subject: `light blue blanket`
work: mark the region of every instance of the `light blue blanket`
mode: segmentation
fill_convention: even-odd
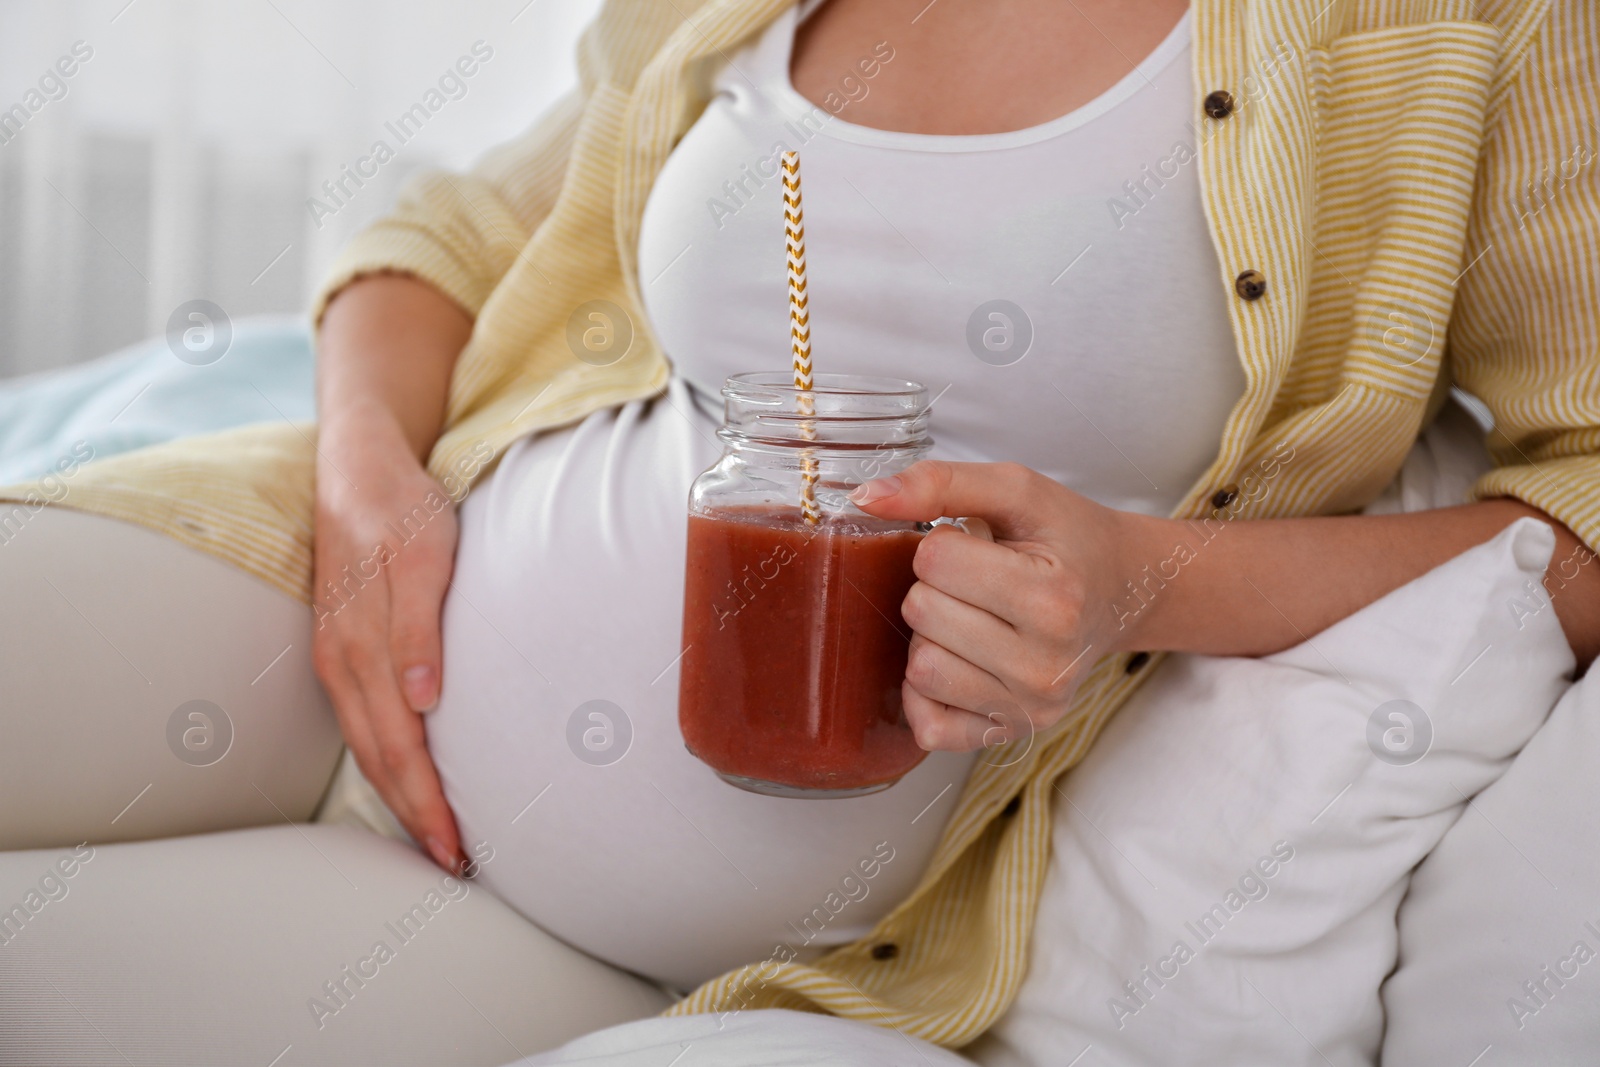
[[[176,357],[164,337],[146,341],[85,364],[0,382],[0,486],[38,478],[87,442],[96,459],[169,440],[255,422],[313,420],[313,355],[307,321],[298,315],[243,318],[234,322],[231,343],[221,358],[207,365],[193,365]]]

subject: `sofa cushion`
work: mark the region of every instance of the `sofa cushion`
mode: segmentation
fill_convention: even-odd
[[[1502,778],[1479,795],[1416,872],[1400,912],[1400,966],[1382,990],[1388,1021],[1384,1042],[1384,1062],[1405,1067],[1529,1064],[1557,1067],[1595,1064],[1600,1042],[1600,849],[1596,844],[1600,787],[1600,674],[1592,669],[1562,700]]]

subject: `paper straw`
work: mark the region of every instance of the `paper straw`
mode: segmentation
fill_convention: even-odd
[[[807,290],[803,221],[798,154],[792,151],[781,154],[782,167],[789,302],[793,359],[794,383],[797,390],[797,409],[802,416],[815,415]],[[806,524],[820,524],[821,514],[815,498],[815,486],[819,477],[817,460],[810,449],[801,452],[801,508]],[[804,420],[801,424],[802,438],[815,441],[814,423]]]

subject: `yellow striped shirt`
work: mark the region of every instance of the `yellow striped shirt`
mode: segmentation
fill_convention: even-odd
[[[1600,543],[1600,15],[1591,0],[1194,0],[1194,108],[1203,194],[1248,387],[1229,417],[1215,460],[1175,514],[1225,519],[1343,512],[1361,507],[1386,485],[1452,383],[1484,400],[1496,420],[1489,444],[1498,466],[1475,486],[1477,496],[1513,495],[1557,517],[1592,547]],[[707,103],[707,70],[795,0],[609,0],[580,43],[580,87],[518,141],[494,153],[469,175],[426,174],[410,184],[395,211],[346,248],[315,309],[349,280],[372,271],[405,271],[429,280],[474,314],[477,326],[451,381],[446,431],[429,460],[438,477],[476,468],[480,451],[662,389],[670,371],[642,316],[635,257],[642,208],[658,168]],[[706,985],[673,1010],[685,1013],[787,1005],[881,1023],[954,1047],[970,1042],[1006,1009],[1025,973],[1031,925],[1047,862],[1052,789],[1150,667],[1121,656],[1095,665],[1071,716],[1008,766],[979,763],[921,883],[868,937],[806,965],[775,955]],[[87,467],[75,478],[65,505],[145,525],[227,560],[300,598],[310,600],[314,427],[258,425],[114,457]],[[622,361],[600,368],[574,358],[566,337],[573,310],[597,298],[619,304],[633,319],[635,343]],[[1219,89],[1232,96],[1232,113],[1211,118],[1204,101]],[[1239,279],[1249,270],[1266,282],[1264,296]],[[0,495],[15,502],[38,490],[19,486]]]

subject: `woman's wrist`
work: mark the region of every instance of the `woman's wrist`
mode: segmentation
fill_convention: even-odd
[[[342,455],[352,455],[401,449],[421,463],[425,457],[418,455],[397,414],[376,398],[353,398],[326,405],[328,409],[319,412],[318,447],[324,458],[336,459]]]
[[[1161,646],[1150,644],[1159,634],[1172,599],[1165,594],[1182,563],[1178,558],[1188,555],[1182,548],[1190,531],[1188,524],[1168,518],[1116,510],[1114,528],[1114,585],[1109,593],[1103,632],[1108,635],[1108,652],[1150,651]]]
[[[427,477],[424,461],[417,454],[398,418],[375,402],[349,406],[319,423],[317,445],[317,497],[321,505],[342,509],[350,505],[365,510],[398,494],[415,495],[419,479]]]

